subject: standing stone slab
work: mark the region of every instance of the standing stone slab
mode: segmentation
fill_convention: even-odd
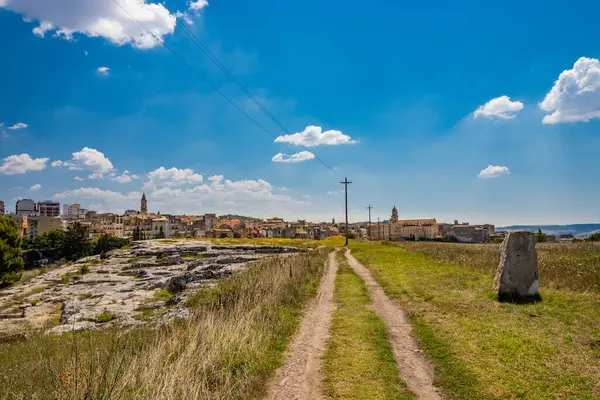
[[[532,232],[518,231],[509,233],[503,242],[500,248],[500,262],[495,276],[494,289],[498,294],[500,300],[540,300],[538,266],[536,247],[536,237]]]

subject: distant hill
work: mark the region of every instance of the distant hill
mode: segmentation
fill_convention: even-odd
[[[241,221],[263,221],[259,218],[254,218],[256,217],[238,215],[230,214],[225,214],[227,215],[222,215],[218,217],[221,219],[237,219]]]
[[[561,225],[515,225],[503,227],[496,227],[496,230],[510,231],[523,230],[534,232],[537,232],[539,228],[544,233],[553,235],[572,234],[577,237],[584,237],[600,231],[600,223],[596,223],[592,224],[583,224]]]

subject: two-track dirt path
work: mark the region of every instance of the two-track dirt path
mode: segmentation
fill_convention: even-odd
[[[382,288],[371,275],[370,271],[353,257],[348,249],[345,254],[348,262],[355,272],[364,280],[367,285],[373,308],[387,325],[389,338],[398,367],[400,376],[406,383],[409,389],[415,394],[418,399],[427,400],[436,400],[441,399],[440,393],[433,384],[434,372],[433,368],[419,350],[418,346],[412,334],[412,327],[403,309],[394,301],[387,296]]]
[[[333,296],[338,265],[335,258],[336,252],[329,253],[325,274],[320,284],[317,295],[309,306],[298,331],[289,347],[284,366],[277,370],[276,374],[270,385],[267,398],[271,400],[310,400],[323,398],[321,386],[320,371],[321,358],[325,351],[333,312],[335,307],[333,300]]]

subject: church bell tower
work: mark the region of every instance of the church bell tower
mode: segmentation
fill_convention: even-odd
[[[147,214],[147,201],[145,193],[143,193],[141,200],[141,208],[140,210],[142,214]]]

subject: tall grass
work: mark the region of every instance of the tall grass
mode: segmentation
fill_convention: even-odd
[[[281,363],[283,353],[299,322],[303,306],[315,293],[322,273],[327,251],[323,249],[305,254],[263,260],[209,290],[201,290],[188,300],[194,312],[190,320],[166,324],[161,329],[140,328],[125,332],[116,330],[71,334],[58,337],[37,337],[16,343],[0,345],[0,397],[10,398],[127,399],[189,399],[248,399],[262,397],[266,380]]]
[[[593,243],[540,243],[536,245],[538,257],[540,279],[543,287],[549,288],[596,292],[600,293],[600,245]],[[411,251],[415,251],[437,260],[468,266],[492,276],[494,275],[499,263],[499,244],[464,244],[421,242],[403,242],[398,244]]]

